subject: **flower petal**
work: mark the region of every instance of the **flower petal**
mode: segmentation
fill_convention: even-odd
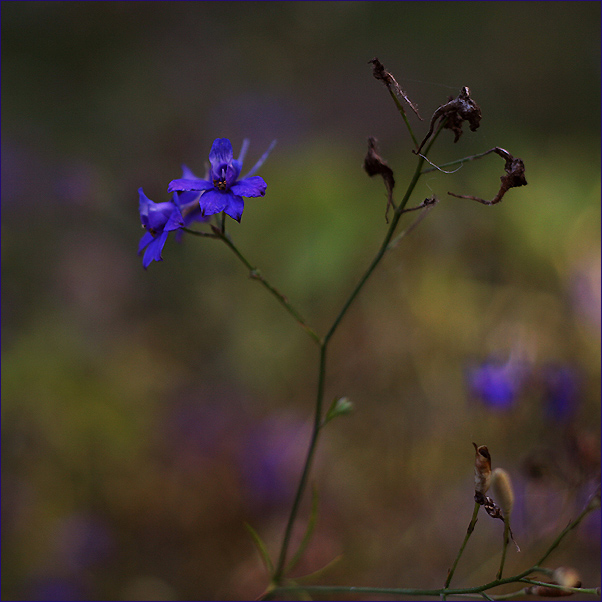
[[[179,206],[174,203],[170,203],[172,206],[172,210],[168,220],[164,228],[164,232],[176,230],[184,226],[184,220],[181,212]]]
[[[262,165],[265,161],[275,146],[277,141],[273,140],[267,150],[253,167],[246,175],[245,178],[252,176]]]
[[[157,232],[162,231],[172,215],[174,210],[175,204],[171,202],[156,203],[151,201],[151,204],[148,209],[148,216],[145,223],[143,222],[146,227]]]
[[[193,180],[199,179],[188,167],[187,165],[183,164],[182,163],[182,168],[183,174],[182,178],[184,179],[188,179]]]
[[[169,183],[168,188],[168,192],[183,191],[195,191],[208,190],[213,188],[213,183],[206,180],[198,179],[193,180],[184,178],[180,179],[173,180]]]
[[[249,140],[249,139],[244,138],[242,144],[241,149],[237,161],[242,165],[248,149],[250,141]]]
[[[228,201],[227,197],[230,194],[226,192],[225,193],[217,191],[213,189],[207,191],[201,196],[200,205],[202,215],[207,216],[214,215],[223,211]]]
[[[209,159],[212,167],[217,167],[222,164],[226,165],[231,163],[233,159],[233,149],[230,140],[226,138],[219,138],[214,141],[209,155]]]
[[[187,205],[193,202],[198,200],[203,192],[201,191],[194,191],[182,192],[174,191],[172,198],[172,202],[179,206],[182,210]]]
[[[153,235],[150,232],[146,231],[139,243],[138,251],[138,255],[140,255],[143,249],[151,243],[154,239]]]
[[[226,177],[227,189],[234,185],[238,178],[240,174],[242,167],[242,163],[236,160],[233,160],[232,164],[227,166],[226,173]]]
[[[143,192],[142,186],[138,191],[139,193],[139,211],[142,223],[146,226],[148,223],[148,216],[150,208],[152,202]]]
[[[146,270],[152,261],[161,261],[162,259],[161,253],[166,241],[168,236],[168,232],[163,232],[160,236],[154,239],[149,245],[144,255],[143,260],[143,266]]]
[[[255,176],[243,179],[235,183],[231,188],[233,194],[246,197],[255,197],[264,196],[267,186],[264,180],[259,176]]]
[[[226,207],[223,210],[225,213],[237,221],[240,222],[244,208],[244,202],[242,197],[230,193],[222,196],[227,196],[228,200]]]

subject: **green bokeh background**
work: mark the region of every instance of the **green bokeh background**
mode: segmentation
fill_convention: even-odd
[[[467,84],[484,115],[477,133],[466,131],[456,145],[445,131],[430,158],[441,163],[501,146],[525,161],[528,187],[513,190],[494,208],[446,196],[447,190],[493,198],[504,164],[493,154],[450,175],[433,172],[420,181],[411,205],[434,193],[442,200],[428,218],[383,261],[332,339],[326,396],[348,395],[356,410],[324,430],[313,475],[320,502],[315,538],[295,574],[310,573],[339,558],[315,583],[440,588],[472,515],[472,441],[490,446],[494,466],[504,466],[514,478],[517,496],[515,534],[523,552],[508,552],[508,574],[530,565],[584,503],[600,472],[600,3],[589,2],[2,2],[2,600],[254,599],[267,586],[266,575],[243,522],[250,522],[276,555],[308,441],[316,385],[318,349],[224,246],[210,239],[168,240],[162,257],[145,272],[135,251],[140,237],[137,188],[159,202],[184,163],[201,174],[214,137],[229,137],[236,149],[250,137],[249,167],[274,138],[279,143],[260,172],[269,185],[264,199],[248,199],[241,224],[227,224],[238,246],[323,334],[376,252],[386,230],[384,187],[361,170],[367,136],[375,136],[396,177],[399,199],[416,164],[407,131],[385,88],[372,77],[368,60],[377,55],[419,107],[425,122],[411,118],[418,138],[425,134],[432,111]],[[468,395],[466,368],[491,357],[527,363],[536,376],[547,365],[567,366],[579,376],[575,415],[558,423],[545,417],[543,384],[534,376],[508,411],[494,411]],[[499,561],[502,523],[482,517],[453,581],[457,586],[491,581]],[[586,586],[600,585],[599,511],[555,552],[548,566],[574,565]],[[300,539],[309,508],[304,504],[295,538]]]

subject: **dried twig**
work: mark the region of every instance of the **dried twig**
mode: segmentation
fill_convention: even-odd
[[[496,196],[490,201],[475,196],[467,195],[459,195],[454,193],[448,192],[449,195],[458,198],[463,198],[476,201],[486,205],[493,205],[501,201],[506,192],[511,188],[527,185],[525,174],[525,168],[522,159],[513,157],[507,150],[497,147],[487,152],[494,152],[506,160],[505,167],[506,175],[500,177],[502,184]]]

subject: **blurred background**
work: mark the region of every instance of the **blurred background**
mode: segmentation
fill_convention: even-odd
[[[306,574],[338,560],[311,583],[440,588],[468,527],[473,507],[473,442],[489,445],[494,464],[510,472],[517,493],[512,530],[523,552],[508,551],[507,575],[530,566],[585,503],[600,478],[600,3],[584,2],[2,2],[2,600],[142,600],[255,599],[267,585],[266,573],[244,523],[252,524],[276,556],[308,444],[316,387],[318,348],[221,242],[194,237],[167,241],[161,261],[144,270],[136,251],[141,235],[137,189],[156,202],[168,200],[167,183],[180,175],[183,162],[201,175],[214,138],[229,137],[237,154],[244,137],[252,141],[244,167],[250,168],[275,138],[279,142],[259,173],[268,184],[266,197],[248,200],[241,223],[227,222],[236,245],[323,335],[378,249],[386,230],[384,186],[361,170],[369,136],[374,136],[397,181],[399,200],[415,167],[411,140],[388,92],[372,75],[368,60],[377,56],[419,108],[424,121],[409,117],[418,138],[423,138],[434,110],[467,85],[483,111],[481,127],[453,144],[453,133],[443,131],[430,157],[439,164],[500,146],[525,161],[528,187],[514,189],[494,208],[447,196],[447,191],[493,199],[505,166],[496,154],[471,163],[452,175],[432,171],[421,179],[410,205],[436,193],[442,203],[386,257],[346,316],[330,345],[326,400],[344,394],[354,402],[354,414],[334,420],[322,434],[313,476],[320,500],[316,534],[294,575]],[[503,526],[483,513],[453,580],[458,587],[489,582],[498,568]],[[554,553],[546,565],[576,567],[586,587],[600,585],[600,511],[596,511]],[[309,512],[308,498],[302,508],[294,543],[300,540]]]

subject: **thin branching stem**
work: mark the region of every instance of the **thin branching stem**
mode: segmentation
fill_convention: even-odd
[[[509,523],[510,519],[510,515],[504,517],[504,524],[503,543],[502,554],[499,569],[496,576],[497,579],[501,579],[505,562],[508,545],[509,541],[510,527]]]
[[[537,563],[517,575],[505,578],[500,578],[478,586],[462,588],[449,588],[447,585],[439,589],[392,588],[342,586],[290,586],[274,587],[264,599],[268,599],[277,595],[295,592],[305,592],[309,594],[325,594],[336,593],[359,594],[376,594],[394,597],[407,596],[429,596],[446,598],[450,596],[459,596],[467,598],[483,597],[482,593],[499,586],[514,583],[525,583],[555,587],[560,587],[583,595],[600,596],[600,588],[568,588],[529,579],[528,576],[537,572],[546,571],[541,565],[570,531],[576,528],[588,513],[600,507],[599,502],[599,492],[597,492],[576,519],[569,523],[550,545]],[[516,592],[491,597],[495,600],[507,600],[525,594],[525,589]]]
[[[444,587],[447,588],[451,582],[452,579],[459,561],[463,553],[468,541],[474,530],[476,523],[478,519],[477,516],[480,508],[479,504],[475,502],[473,513],[472,517],[470,522],[464,539],[460,548],[457,556],[447,576]]]
[[[479,159],[493,152],[496,149],[490,149],[490,150],[477,154],[470,156],[464,157],[460,159],[441,164],[442,165],[434,165],[429,161],[433,167],[425,169],[422,173],[424,174],[429,173],[435,171],[442,171],[442,168],[460,164],[461,166],[466,162]]]
[[[327,345],[325,340],[320,347],[319,372],[314,420],[310,442],[304,466],[288,520],[277,564],[273,577],[273,582],[277,584],[282,580],[286,563],[288,548],[293,527],[295,522],[311,469],[313,459],[322,422],[321,418],[324,395],[326,368],[326,357]]]
[[[318,334],[308,325],[306,321],[295,307],[289,302],[288,298],[278,291],[263,275],[260,270],[252,265],[241,252],[228,235],[218,228],[213,228],[213,236],[222,240],[235,254],[242,263],[249,269],[249,273],[251,278],[260,282],[284,307],[288,312],[301,326],[316,343],[321,344],[321,340]]]
[[[414,134],[406,113],[399,99],[393,90],[389,87],[389,92],[395,103],[398,109],[401,114],[407,128],[416,148],[418,148],[419,144]]]
[[[388,249],[391,240],[406,205],[420,177],[424,159],[420,157],[413,177],[400,204],[396,209],[393,218],[383,241],[375,257],[334,320],[332,325],[320,343],[320,352],[318,386],[314,418],[314,424],[304,466],[287,523],[275,571],[272,579],[274,584],[279,585],[283,578],[291,535],[308,479],[322,422],[322,410],[326,377],[326,354],[328,344],[344,316],[356,297]],[[439,128],[424,154],[430,149],[441,129]]]

